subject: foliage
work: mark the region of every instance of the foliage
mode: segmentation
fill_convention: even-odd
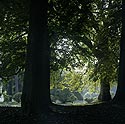
[[[117,81],[118,77],[119,61],[119,50],[120,52],[119,43],[121,35],[121,0],[115,1],[98,1],[100,0],[94,1],[77,1],[79,0],[73,1],[63,1],[63,3],[59,0],[55,1],[50,1],[50,7],[48,11],[48,20],[49,34],[49,38],[51,45],[51,53],[50,64],[51,70],[56,71],[60,69],[62,70],[64,69],[72,71],[72,69],[84,67],[85,63],[89,63],[88,69],[89,73],[87,74],[88,78],[86,84],[95,85],[97,81],[98,83],[107,77],[107,82],[114,85]],[[72,76],[72,72],[67,74],[64,78],[64,80],[60,80],[57,85],[63,88],[66,86],[71,89],[77,90],[81,88],[80,87],[84,88],[83,85],[85,81],[83,79],[81,85],[78,80],[80,79],[80,74]],[[81,75],[86,75],[84,73]]]
[[[115,82],[117,82],[119,65],[119,53],[120,49],[119,46],[119,42],[121,35],[121,0],[114,0],[110,1],[106,0],[105,1],[95,0],[73,0],[48,0],[48,31],[50,46],[51,53],[50,62],[50,69],[51,88],[58,88],[62,89],[69,88],[70,91],[82,91],[85,87],[89,87],[92,93],[95,86],[102,80],[106,77],[108,78],[108,82],[112,84]],[[29,16],[29,1],[21,0],[23,1],[13,0],[6,0],[6,2],[2,0],[0,3],[0,40],[0,76],[4,79],[4,82],[7,82],[8,78],[17,73],[24,70],[25,66],[25,62],[26,50],[28,39],[27,37],[29,25],[28,22]],[[87,69],[80,73],[76,73],[75,70],[83,68],[87,65]]]
[[[50,89],[57,88],[61,87],[59,86],[62,79],[63,79],[62,72],[61,70],[54,71],[50,70],[50,81],[51,81],[50,85]]]
[[[57,100],[61,102],[62,103],[72,102],[76,100],[77,100],[77,98],[73,93],[68,90],[70,89],[66,89],[66,88],[62,90],[63,89],[55,89],[57,88],[51,90],[51,98],[52,102],[55,102],[55,104]]]
[[[48,11],[48,26],[50,30],[49,31],[49,37],[51,44],[50,49],[51,47],[51,52],[50,65],[51,69],[55,70],[56,69],[57,70],[62,67],[63,69],[64,65],[66,67],[70,64],[71,68],[72,67],[75,65],[80,64],[77,62],[76,64],[75,60],[80,57],[78,57],[79,52],[83,54],[85,53],[86,55],[89,54],[90,50],[89,52],[88,49],[84,48],[82,49],[78,44],[78,39],[80,42],[84,42],[86,43],[85,45],[89,43],[87,41],[88,39],[85,35],[84,37],[85,30],[87,33],[87,30],[84,24],[88,23],[88,17],[92,17],[89,15],[91,15],[90,8],[91,8],[90,3],[90,1],[81,3],[81,1],[63,1],[57,0],[55,1],[50,1],[50,7]],[[91,43],[89,44],[90,46],[91,44]]]
[[[0,56],[1,60],[0,60],[2,64],[0,66],[0,75],[3,79],[13,75],[21,71],[24,69],[25,59],[26,47],[27,37],[26,35],[28,31],[28,7],[25,1],[10,0],[11,1],[7,0],[6,1],[1,1],[2,6],[0,8],[1,13],[0,14],[1,17],[0,22]]]
[[[7,103],[11,101],[9,100],[13,97],[11,95],[3,94],[4,96],[4,102],[8,102]]]
[[[50,85],[51,89],[55,88],[59,89],[63,89],[61,90],[65,89],[65,88],[70,90],[70,92],[74,92],[76,91],[80,92],[84,89],[89,89],[89,92],[100,92],[95,88],[99,87],[99,83],[98,79],[96,82],[92,81],[94,80],[89,78],[91,78],[90,76],[94,69],[94,66],[90,68],[87,67],[91,65],[86,64],[84,67],[73,69],[69,71],[64,69],[65,70],[59,71],[51,71],[51,74],[49,74],[53,77],[49,80],[51,81]]]
[[[95,49],[93,52],[95,56],[98,60],[98,61],[95,66],[95,70],[93,75],[92,75],[94,78],[94,74],[96,79],[103,79],[106,77],[108,77],[110,84],[112,81],[112,83],[116,82],[118,77],[119,53],[119,43],[121,35],[121,6],[120,1],[116,1],[118,2],[111,2],[113,3],[108,2],[103,5],[103,7],[106,6],[108,6],[107,7],[101,10],[100,9],[100,13],[98,13],[97,19],[99,18],[101,22],[101,24],[99,27],[100,29],[95,36],[96,38],[96,42],[94,42]],[[101,9],[101,4],[100,6],[98,5]],[[98,76],[98,77],[96,76],[97,74]],[[108,5],[105,5],[106,4]],[[117,17],[119,18],[116,18]]]

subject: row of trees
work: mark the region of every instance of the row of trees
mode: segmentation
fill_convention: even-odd
[[[123,43],[124,35],[124,24],[125,22],[123,17],[123,26],[121,26],[121,15],[122,9],[121,5],[123,5],[123,14],[124,16],[124,3],[121,4],[120,0],[116,1],[102,0],[103,1],[97,0],[90,1],[82,0],[84,1],[76,0],[63,1],[59,0],[49,0],[47,9],[47,1],[42,1],[42,3],[37,1],[25,1],[11,0],[1,1],[0,11],[1,9],[0,30],[0,43],[1,61],[0,72],[2,79],[6,79],[10,76],[15,74],[25,69],[24,78],[24,83],[22,95],[22,108],[25,113],[36,113],[47,112],[49,108],[50,100],[49,85],[50,79],[49,72],[51,69],[51,73],[65,68],[70,70],[72,68],[84,66],[85,62],[89,62],[91,67],[94,67],[92,78],[96,81],[96,79],[100,81],[101,88],[100,92],[99,99],[103,101],[107,101],[111,99],[110,92],[109,94],[110,87],[110,83],[118,80],[118,88],[116,96],[114,101],[123,101],[124,93],[124,67],[124,41]],[[49,43],[47,40],[47,23],[48,27]],[[121,50],[119,44],[120,39],[121,35]],[[122,36],[121,33],[121,27],[123,27],[122,30]],[[51,57],[49,56],[51,49]],[[120,69],[119,66],[119,60],[120,62]],[[46,22],[48,17],[48,23]],[[49,62],[49,57],[50,59],[50,65]],[[119,74],[119,79],[118,76],[118,72]]]

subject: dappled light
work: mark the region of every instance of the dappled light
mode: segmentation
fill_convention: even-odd
[[[84,105],[110,101],[114,98],[116,92],[118,81],[119,58],[120,54],[120,48],[119,44],[121,36],[121,18],[120,14],[121,8],[121,1],[114,2],[104,1],[101,4],[99,1],[93,2],[82,2],[78,1],[72,2],[59,2],[58,0],[53,2],[50,1],[50,3],[53,7],[48,9],[48,21],[50,49],[51,50],[50,61],[50,93],[51,101],[56,104],[63,105]],[[71,9],[65,9],[65,6],[69,7]]]
[[[98,98],[100,91],[100,86],[99,81],[95,82],[94,81],[90,79],[90,73],[85,73],[87,69],[87,68],[81,71],[77,69],[77,70],[68,71],[64,70],[65,71],[52,72],[51,75],[51,80],[50,91],[51,101],[55,104],[67,106],[74,105],[80,105],[97,104],[101,102],[101,101],[98,100]],[[111,84],[110,91],[110,93],[112,98],[112,100],[115,95],[117,87],[116,82],[115,84]]]
[[[1,0],[0,3],[0,124],[30,124],[28,123],[37,124],[125,124],[125,47],[125,1],[121,0],[52,0],[43,0],[39,1],[31,0],[26,1],[24,0]]]

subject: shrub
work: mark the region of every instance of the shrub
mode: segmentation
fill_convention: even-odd
[[[52,89],[51,90],[50,94],[51,92],[51,98],[52,102],[55,102],[55,104],[58,99],[61,103],[63,103],[72,102],[76,100],[77,100],[77,98],[70,90],[66,88],[62,90],[63,89],[54,89],[56,88]]]
[[[10,101],[12,97],[12,95],[9,95],[5,92],[7,91],[3,92],[4,102],[10,102]]]
[[[73,92],[73,93],[77,98],[79,100],[83,100],[83,96],[81,95],[82,94],[76,91]]]
[[[17,102],[20,103],[21,101],[21,97],[22,93],[20,92],[16,92],[18,93],[14,94],[12,98]]]

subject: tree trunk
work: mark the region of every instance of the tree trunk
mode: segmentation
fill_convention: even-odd
[[[13,90],[12,92],[12,86],[13,84],[11,79],[8,84],[7,91],[8,96],[9,94],[9,100],[11,103],[12,99]]]
[[[50,90],[49,81],[50,83],[49,77],[50,79],[49,72],[49,44],[47,40],[47,1],[35,1],[35,0],[31,2],[29,26],[29,40],[27,52],[26,68],[24,78],[24,83],[22,95],[22,108],[25,113],[39,113],[37,114],[47,113],[49,109],[50,97]]]
[[[18,75],[16,75],[14,76],[15,88],[15,93],[19,92],[19,84]]]
[[[119,70],[118,81],[118,85],[117,89],[116,94],[113,100],[115,103],[123,103],[124,105],[125,101],[125,1],[123,0],[122,3],[122,31],[121,35],[120,48],[120,57]]]
[[[110,101],[111,100],[110,89],[110,85],[106,78],[108,77],[105,77],[105,78],[101,80],[100,85],[100,93],[98,97],[99,102],[100,101],[104,101],[102,102],[106,101]]]

